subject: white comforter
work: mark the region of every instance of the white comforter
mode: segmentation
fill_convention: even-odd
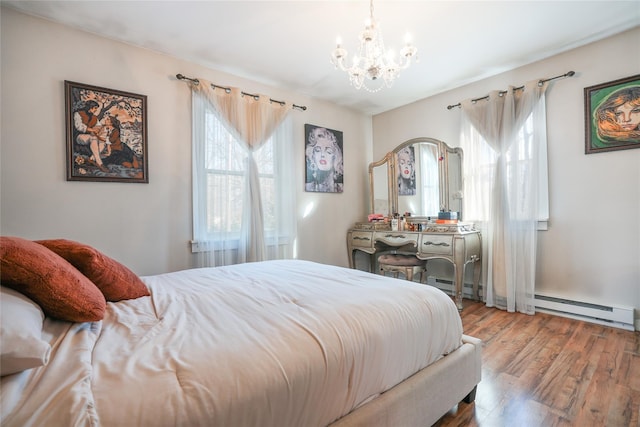
[[[302,261],[289,260],[189,270],[143,278],[153,296],[108,304],[107,315],[102,322],[77,324],[47,320],[44,328],[54,347],[49,366],[2,378],[2,426],[229,426],[296,427],[325,426],[395,385],[461,345],[462,326],[455,304],[442,292],[432,287],[353,270]]]

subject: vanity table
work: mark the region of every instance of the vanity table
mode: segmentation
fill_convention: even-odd
[[[462,310],[463,280],[466,266],[470,263],[474,264],[473,285],[473,295],[477,300],[481,268],[481,234],[475,228],[473,223],[463,221],[462,200],[464,196],[463,179],[463,153],[461,147],[452,148],[442,141],[427,137],[420,137],[403,142],[381,159],[369,164],[369,181],[370,213],[388,217],[395,213],[411,212],[410,223],[420,224],[419,231],[391,231],[389,224],[379,222],[359,223],[346,234],[350,268],[355,268],[356,250],[369,254],[371,259],[370,265],[373,272],[378,272],[377,257],[384,252],[394,252],[413,255],[422,260],[443,259],[451,263],[454,268],[453,280],[455,301],[459,310]],[[456,212],[460,222],[441,224],[432,220],[441,212]]]
[[[473,282],[473,296],[478,300],[478,291],[481,268],[481,236],[479,231],[475,230],[473,224],[460,222],[456,224],[426,224],[422,231],[395,231],[375,229],[376,224],[371,224],[368,230],[366,224],[360,224],[347,232],[347,245],[350,267],[355,269],[355,259],[356,251],[363,251],[371,256],[371,268],[377,272],[377,257],[380,252],[399,251],[403,253],[415,253],[416,257],[423,260],[436,259],[444,259],[453,264],[454,270],[453,284],[455,292],[454,296],[456,304],[459,310],[463,309],[462,297],[465,269],[467,264],[473,263],[474,267]]]

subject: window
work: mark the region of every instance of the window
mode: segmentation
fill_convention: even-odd
[[[546,148],[543,153],[533,152],[540,149],[540,144],[535,143],[533,127],[533,115],[530,115],[519,130],[514,146],[506,154],[507,184],[507,193],[516,198],[515,203],[510,203],[511,217],[515,219],[527,218],[527,195],[532,191],[538,191],[538,211],[537,220],[542,221],[548,221],[548,213],[547,167]],[[527,179],[528,176],[537,176],[538,180],[532,181]],[[538,173],[533,173],[529,168],[538,168]],[[536,165],[531,159],[540,159]],[[514,185],[520,185],[520,188],[513,188]]]
[[[223,123],[208,102],[194,99],[194,156],[193,160],[194,176],[194,225],[193,252],[237,250],[243,236],[242,223],[245,215],[249,215],[245,206],[245,193],[247,189],[249,151]],[[294,197],[291,144],[292,138],[290,120],[286,119],[263,145],[253,153],[258,169],[262,207],[264,237],[270,259],[283,257],[283,248],[293,243],[295,228]],[[234,258],[234,261],[217,262],[213,264],[224,264],[235,263],[236,255],[224,257],[225,261]]]
[[[213,112],[209,111],[207,115],[206,151],[207,197],[207,232],[214,240],[227,233],[240,233],[243,207],[243,193],[245,189],[246,161],[248,153],[236,139],[221,124]],[[273,142],[271,137],[261,148],[254,153],[254,158],[258,164],[265,225],[265,230],[273,232],[276,228],[275,189]]]
[[[537,216],[539,229],[546,229],[549,216],[548,181],[547,150],[546,135],[537,135],[534,131],[534,112],[526,120],[518,131],[514,145],[505,153],[506,192],[511,200],[508,205],[512,219],[522,219],[527,218],[528,206],[532,199],[528,196],[535,190],[538,194]],[[495,164],[499,159],[495,152],[475,128],[470,128],[470,137],[474,144],[482,154],[475,158],[483,160],[473,164],[466,163],[465,168],[474,175],[468,178],[469,184],[475,186],[468,191],[468,197],[473,200],[469,203],[480,202],[473,195],[492,188],[495,177]],[[485,221],[489,219],[489,206],[483,203],[478,203],[472,208],[476,215],[475,221]],[[537,177],[533,180],[526,179],[527,176]],[[531,168],[537,168],[536,172],[532,174]],[[472,156],[466,156],[467,161]],[[541,144],[540,138],[545,139]],[[518,184],[521,188],[514,188]],[[538,159],[537,163],[531,160]]]

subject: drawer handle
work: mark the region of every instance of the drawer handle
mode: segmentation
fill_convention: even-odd
[[[368,241],[371,239],[367,237],[363,237],[355,236],[354,235],[353,240],[363,240]]]
[[[385,235],[385,238],[407,238],[407,236],[403,235],[396,235],[392,234],[389,234]]]
[[[447,243],[445,242],[437,243],[436,243],[429,241],[425,242],[422,244],[428,246],[428,245],[439,246],[451,246]]]

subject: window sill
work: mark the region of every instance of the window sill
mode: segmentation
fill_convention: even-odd
[[[192,253],[196,253],[226,250],[237,250],[239,247],[239,239],[230,239],[225,241],[221,240],[200,241],[192,240],[190,242]],[[268,247],[290,244],[291,240],[291,236],[281,236],[277,238],[271,237],[265,238],[265,245]]]

